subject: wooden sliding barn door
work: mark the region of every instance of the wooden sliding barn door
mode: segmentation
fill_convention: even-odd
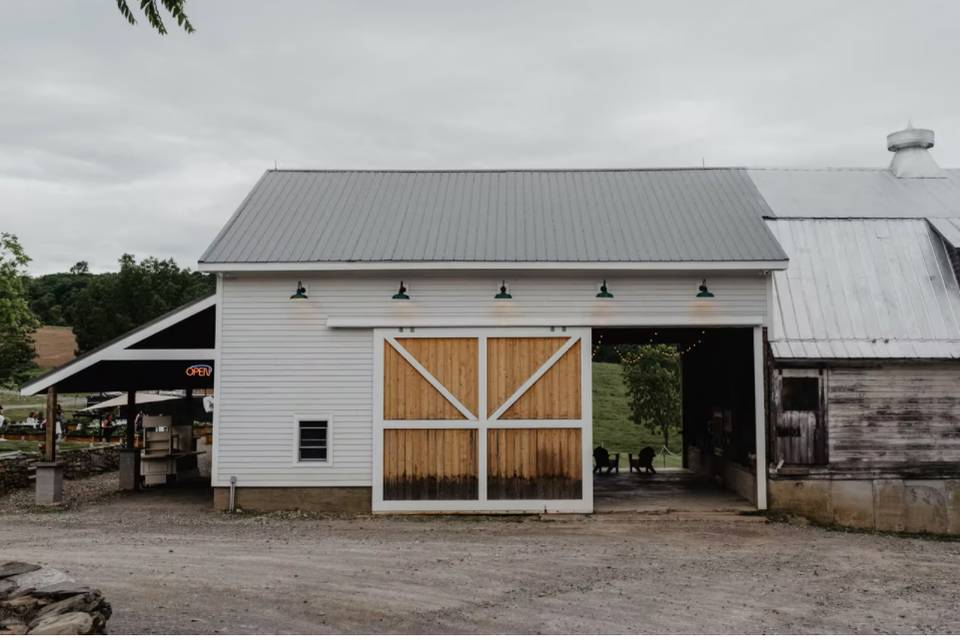
[[[526,329],[419,330],[403,332],[375,331],[378,383],[375,394],[374,477],[374,509],[380,511],[565,511],[587,512],[592,511],[590,370],[589,329],[566,330]]]

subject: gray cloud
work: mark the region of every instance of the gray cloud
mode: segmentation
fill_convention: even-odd
[[[553,167],[736,165],[763,166],[884,166],[889,160],[883,136],[911,119],[938,132],[934,154],[944,166],[960,166],[960,88],[953,78],[960,55],[960,5],[949,2],[554,2],[353,2],[253,2],[226,0],[187,3],[197,34],[158,37],[144,24],[129,28],[109,1],[40,3],[25,0],[0,3],[0,106],[0,229],[19,233],[39,272],[65,268],[84,258],[99,270],[112,268],[121,252],[168,257],[191,266],[261,173],[278,161],[281,167],[354,168]]]

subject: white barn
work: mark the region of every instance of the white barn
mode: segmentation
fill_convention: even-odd
[[[213,481],[221,507],[232,479],[241,505],[324,505],[382,511],[592,511],[590,345],[595,328],[753,331],[741,354],[756,371],[741,382],[752,403],[747,441],[763,440],[763,404],[761,359],[753,353],[770,318],[770,272],[787,268],[787,257],[762,219],[771,213],[743,169],[683,169],[675,170],[545,171],[268,171],[201,259],[201,268],[218,274],[216,409]],[[307,459],[300,447],[308,427],[326,446],[321,460]],[[763,507],[765,484],[749,496]],[[697,296],[703,280],[715,297]],[[597,297],[604,280],[613,297]],[[307,297],[290,299],[300,285]],[[402,285],[407,299],[394,299]]]

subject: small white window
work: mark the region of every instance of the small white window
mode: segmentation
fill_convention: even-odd
[[[296,449],[294,458],[296,463],[329,463],[331,459],[331,446],[332,422],[329,416],[297,416],[294,420]]]

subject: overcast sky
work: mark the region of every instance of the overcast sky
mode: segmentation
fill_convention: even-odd
[[[642,2],[400,1],[364,2],[189,0],[186,10],[198,31],[159,36],[144,23],[129,27],[111,0],[3,1],[0,10],[0,228],[18,234],[33,260],[32,273],[62,270],[83,259],[96,271],[114,269],[121,252],[169,257],[191,267],[263,171],[277,164],[282,168],[472,168],[700,166],[886,166],[885,134],[912,122],[936,130],[935,156],[942,166],[960,166],[960,2]]]

